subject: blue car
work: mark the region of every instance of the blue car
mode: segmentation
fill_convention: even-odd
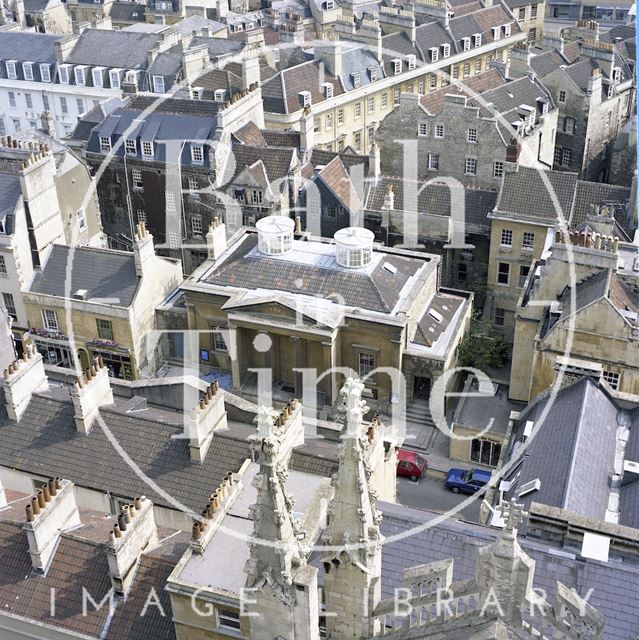
[[[455,493],[473,494],[482,488],[490,481],[491,475],[489,471],[478,469],[467,470],[454,468],[449,470],[445,485]]]

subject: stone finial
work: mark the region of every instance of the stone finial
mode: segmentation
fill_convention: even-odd
[[[517,526],[528,514],[525,510],[523,504],[517,504],[513,498],[509,501],[503,501],[499,504],[498,508],[504,521],[504,535],[511,537],[516,537],[517,533]]]

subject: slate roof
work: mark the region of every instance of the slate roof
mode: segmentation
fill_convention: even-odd
[[[591,182],[579,180],[576,187],[571,220],[571,225],[578,225],[585,221],[587,215],[593,213],[593,206],[609,203],[619,203],[625,206],[630,200],[630,188],[598,182]],[[619,220],[623,227],[625,220]]]
[[[56,58],[54,44],[58,41],[62,40],[64,36],[45,34],[24,32],[2,31],[0,34],[0,60],[12,60],[17,59],[23,61],[29,60],[35,63],[56,63]]]
[[[299,292],[325,300],[340,294],[345,305],[386,313],[390,313],[396,305],[403,287],[407,282],[423,266],[424,261],[419,258],[388,254],[375,267],[370,273],[363,270],[347,269],[303,263],[290,258],[274,258],[260,254],[250,254],[257,244],[257,234],[248,231],[228,257],[217,267],[204,273],[201,280],[207,283],[219,286],[249,289],[260,289],[284,291],[294,294]],[[382,266],[387,262],[396,267],[396,273],[392,273]]]
[[[464,304],[465,299],[460,297],[444,293],[438,293],[433,298],[427,308],[425,308],[422,316],[416,324],[415,328],[415,332],[411,342],[431,348],[448,327],[457,311]],[[429,314],[431,310],[438,314],[443,320],[437,321],[434,317]]]
[[[119,30],[89,29],[83,31],[75,45],[67,56],[65,63],[129,69],[146,69],[148,62],[148,52],[155,47],[162,40],[160,35]]]
[[[471,98],[467,103],[477,106],[484,117],[494,117],[495,113],[506,114],[517,110],[520,105],[527,105],[537,109],[538,115],[542,113],[536,100],[541,99],[549,103],[552,108],[552,101],[544,88],[536,81],[527,76],[520,78],[485,91],[481,94],[481,98],[475,99]],[[486,103],[493,104],[490,108]]]
[[[589,378],[584,378],[570,386],[560,390],[555,398],[549,397],[543,398],[524,412],[513,436],[513,443],[521,442],[526,422],[532,420],[535,424],[531,437],[525,442],[525,454],[522,463],[511,474],[519,473],[519,478],[509,494],[527,506],[533,501],[538,503],[566,509],[583,516],[604,520],[610,493],[610,483],[614,470],[618,409],[612,399]],[[542,482],[539,489],[520,497],[518,492],[524,484],[538,478]],[[540,422],[546,406],[549,410],[544,420]],[[520,445],[515,444],[515,453],[519,452]]]
[[[71,248],[63,245],[53,245],[46,263],[35,275],[29,291],[30,293],[61,297],[71,296],[78,290],[83,289],[87,291],[87,300],[96,299],[111,299],[110,306],[128,307],[132,304],[137,290],[139,280],[135,270],[135,261],[133,253],[82,247],[78,247],[72,252]],[[67,288],[67,267],[71,264],[71,282]]]
[[[447,186],[433,183],[426,185],[412,182],[411,187],[414,193],[419,191],[417,206],[417,211],[435,215],[450,216],[450,190]],[[497,198],[497,191],[493,190],[472,188],[465,188],[465,218],[468,223],[479,226],[490,226],[486,216],[494,208]],[[381,176],[371,187],[367,195],[365,208],[370,211],[381,211],[385,195],[389,186],[393,189],[395,210],[404,210],[404,192],[408,181],[398,177]]]
[[[549,224],[554,224],[560,214],[568,220],[572,209],[572,203],[577,181],[577,173],[548,171],[541,172],[536,169],[519,166],[517,171],[505,173],[496,207],[496,211],[512,214],[523,218],[542,221]],[[556,197],[560,208],[558,213],[550,193]],[[546,178],[552,191],[547,188]]]
[[[639,476],[633,482],[623,485],[621,489],[620,502],[620,523],[624,525],[639,528]],[[629,416],[630,432],[625,451],[625,460],[639,462],[639,407],[631,412]]]
[[[382,597],[393,597],[397,588],[403,588],[403,570],[416,565],[454,558],[454,580],[465,580],[475,577],[478,549],[495,541],[497,533],[486,528],[451,519],[435,524],[431,524],[437,514],[396,504],[378,502],[378,508],[384,513],[380,531],[386,537],[382,553]],[[635,562],[601,562],[579,558],[568,552],[551,548],[537,541],[520,536],[519,542],[523,550],[536,561],[534,585],[545,590],[550,600],[554,598],[557,580],[574,589],[584,598],[592,589],[588,601],[605,618],[604,640],[629,640],[639,627],[639,608],[635,607],[636,595],[639,590],[639,568]]]
[[[0,173],[0,220],[5,223],[5,233],[8,235],[14,231],[12,216],[19,198],[21,197],[22,192],[19,178],[16,174],[4,173]],[[10,216],[11,220],[5,222]]]
[[[145,14],[146,4],[135,2],[125,1],[127,2],[114,2],[111,6],[110,16],[114,22],[145,22]]]

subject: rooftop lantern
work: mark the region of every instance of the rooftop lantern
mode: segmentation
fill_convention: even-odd
[[[369,265],[372,259],[374,236],[373,232],[367,229],[360,227],[348,227],[337,231],[334,236],[337,248],[336,255],[336,260],[339,265],[348,268],[359,268]]]
[[[289,252],[292,248],[295,226],[295,222],[290,218],[283,216],[277,216],[271,215],[257,221],[256,226],[258,233],[258,245],[261,252],[266,255],[281,255]]]

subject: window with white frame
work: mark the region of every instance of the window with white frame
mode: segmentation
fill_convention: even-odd
[[[355,88],[359,88],[361,83],[360,73],[359,72],[355,72],[351,74],[353,86]]]
[[[326,83],[322,86],[324,86],[324,90],[325,96],[326,99],[330,99],[333,98],[334,93],[334,89],[333,85],[329,83]]]
[[[137,143],[136,139],[126,139],[125,142],[125,150],[128,156],[129,155],[136,155],[137,153]]]
[[[204,160],[204,151],[202,145],[191,145],[191,153],[192,161],[197,164],[202,164]]]
[[[155,75],[153,77],[153,91],[156,93],[165,93],[165,88],[164,77]]]
[[[531,7],[531,18],[536,18],[537,16],[537,4],[532,4]]]
[[[430,58],[432,62],[434,62],[438,61],[439,57],[439,49],[436,47],[431,47],[429,50],[430,54]]]
[[[375,110],[375,96],[371,96],[367,99],[367,103],[368,113],[373,113]]]
[[[214,93],[214,100],[217,102],[224,102],[225,98],[225,90],[223,89],[216,89]]]
[[[436,124],[435,127],[434,133],[434,137],[438,139],[443,139],[445,136],[445,131],[444,124]]]
[[[3,292],[2,295],[4,305],[7,312],[15,321],[17,318],[17,312],[13,295],[5,292]]]
[[[145,211],[140,209],[138,209],[136,213],[138,223],[144,223],[146,226],[147,220],[147,215]]]
[[[465,62],[463,66],[463,77],[466,78],[470,76],[470,64],[469,62]]]
[[[482,43],[482,34],[480,33],[478,33],[473,35],[474,42],[474,46],[476,47],[480,47]]]
[[[560,90],[558,96],[558,102],[563,103],[567,102],[566,101],[566,91],[562,90]]]
[[[197,236],[201,236],[203,231],[203,227],[202,216],[198,215],[193,215],[191,218],[191,227],[193,235]]]
[[[199,182],[197,178],[193,177],[189,177],[188,179],[188,183],[189,191],[193,192],[199,190]]]
[[[5,256],[1,255],[0,256],[0,275],[4,276],[7,275],[7,268],[6,263]]]
[[[509,282],[510,264],[501,262],[498,264],[497,281],[498,284],[508,285]]]
[[[470,143],[477,143],[477,129],[475,128],[469,128],[467,132],[467,142]]]
[[[327,114],[325,118],[325,130],[331,130],[333,127],[333,118],[332,114]]]
[[[416,65],[416,57],[414,54],[410,54],[407,56],[408,68],[410,70],[415,69]]]
[[[450,56],[450,44],[446,43],[442,45],[442,54],[444,58],[446,58]]]
[[[505,25],[504,26],[504,34],[507,38],[508,37],[511,35],[511,24],[507,24]]]
[[[394,75],[397,75],[401,73],[402,67],[401,60],[397,59],[393,59],[392,62],[393,67]]]
[[[477,160],[475,158],[471,158],[467,157],[465,160],[465,175],[476,175]]]
[[[381,107],[382,109],[386,109],[388,105],[388,95],[387,93],[383,93],[381,97]]]
[[[343,125],[344,123],[344,109],[339,109],[337,112],[337,124],[339,125]]]
[[[134,189],[143,189],[142,171],[138,169],[132,169],[132,180]]]
[[[23,67],[23,71],[24,79],[30,81],[34,80],[33,69],[33,63],[31,62],[24,62],[22,66]]]
[[[519,282],[518,284],[519,288],[523,288],[528,275],[530,270],[530,266],[528,265],[521,265],[520,267],[519,278]]]
[[[178,248],[180,245],[180,237],[177,231],[174,230],[170,230],[168,234],[169,247],[172,248]]]
[[[471,46],[471,41],[470,37],[464,37],[462,38],[463,50],[466,51],[470,50]]]
[[[437,87],[437,76],[433,74],[430,77],[429,83],[429,87],[431,91],[435,90]]]
[[[175,194],[171,191],[165,192],[165,204],[167,212],[176,212],[176,205]]]
[[[568,148],[563,148],[562,151],[562,160],[561,164],[565,166],[569,166],[571,162],[572,156],[572,150]]]
[[[85,67],[76,67],[74,70],[75,84],[79,86],[84,86],[86,82],[85,73]]]
[[[493,313],[493,323],[497,326],[505,326],[505,311],[503,308],[495,307]]]
[[[110,87],[113,88],[119,89],[121,84],[121,79],[120,70],[110,70],[109,77]]]
[[[621,375],[620,373],[615,372],[607,370],[604,370],[602,374],[603,379],[609,384],[612,389],[617,390],[619,387]]]
[[[492,28],[493,40],[496,41],[500,40],[501,34],[501,28],[499,27],[494,27]]]
[[[218,351],[227,352],[228,348],[222,331],[217,329],[214,333],[214,350]]]
[[[564,132],[568,134],[574,134],[575,126],[575,118],[566,116],[564,119]]]
[[[84,231],[87,227],[87,223],[86,216],[84,208],[80,208],[77,212],[77,219],[78,227],[80,231]]]
[[[153,141],[146,140],[142,140],[141,145],[142,153],[143,157],[152,158],[154,155],[154,148]]]
[[[360,104],[359,102],[354,105],[354,118],[360,118],[361,116],[361,102]]]
[[[437,153],[429,153],[428,156],[428,169],[433,171],[437,171],[439,168],[439,154]]]
[[[561,147],[555,147],[554,154],[554,164],[557,165],[561,164],[561,159],[562,151]]]
[[[482,68],[482,59],[478,57],[478,58],[475,59],[475,72],[476,74],[481,72]]]
[[[61,112],[64,115],[68,114],[68,107],[66,97],[61,96],[59,99],[60,106]]]
[[[428,123],[426,122],[420,122],[418,125],[418,136],[427,136],[428,134]]]
[[[504,173],[504,162],[500,161],[495,161],[493,165],[493,177],[502,177]]]
[[[26,106],[29,110],[33,109],[33,104],[32,95],[29,93],[25,93],[25,100]]]
[[[371,82],[375,82],[378,78],[377,73],[377,69],[374,67],[369,67],[369,73]]]
[[[252,189],[251,192],[251,196],[252,204],[254,204],[259,205],[263,203],[263,193],[261,190],[257,189]]]
[[[418,81],[418,92],[420,95],[424,95],[425,93],[425,83],[424,79],[422,79]]]
[[[107,152],[111,150],[111,138],[108,136],[100,136],[99,140],[100,144],[100,150],[104,152]]]
[[[513,231],[510,229],[501,229],[500,245],[506,247],[512,247],[513,239]]]
[[[51,309],[43,309],[42,312],[43,325],[46,330],[51,331],[59,331],[59,325],[56,311]]]
[[[69,84],[69,65],[61,65],[58,70],[59,76],[59,80],[61,84]]]
[[[76,98],[76,105],[78,113],[79,114],[83,114],[85,110],[84,102],[83,98]]]
[[[95,87],[103,87],[103,68],[94,68],[92,71],[92,82]]]
[[[534,246],[534,238],[535,236],[533,232],[524,232],[522,239],[522,248],[527,249],[532,249]]]
[[[7,77],[10,79],[16,79],[17,77],[17,73],[16,62],[14,61],[7,61],[6,64]]]
[[[366,376],[372,372],[375,368],[375,358],[374,354],[370,353],[363,353],[359,353],[359,377],[362,378]]]
[[[48,64],[41,64],[40,67],[40,75],[42,82],[47,82],[47,83],[51,82],[51,73],[50,68]]]
[[[394,105],[398,105],[400,101],[400,88],[395,88],[393,91],[393,95]]]

